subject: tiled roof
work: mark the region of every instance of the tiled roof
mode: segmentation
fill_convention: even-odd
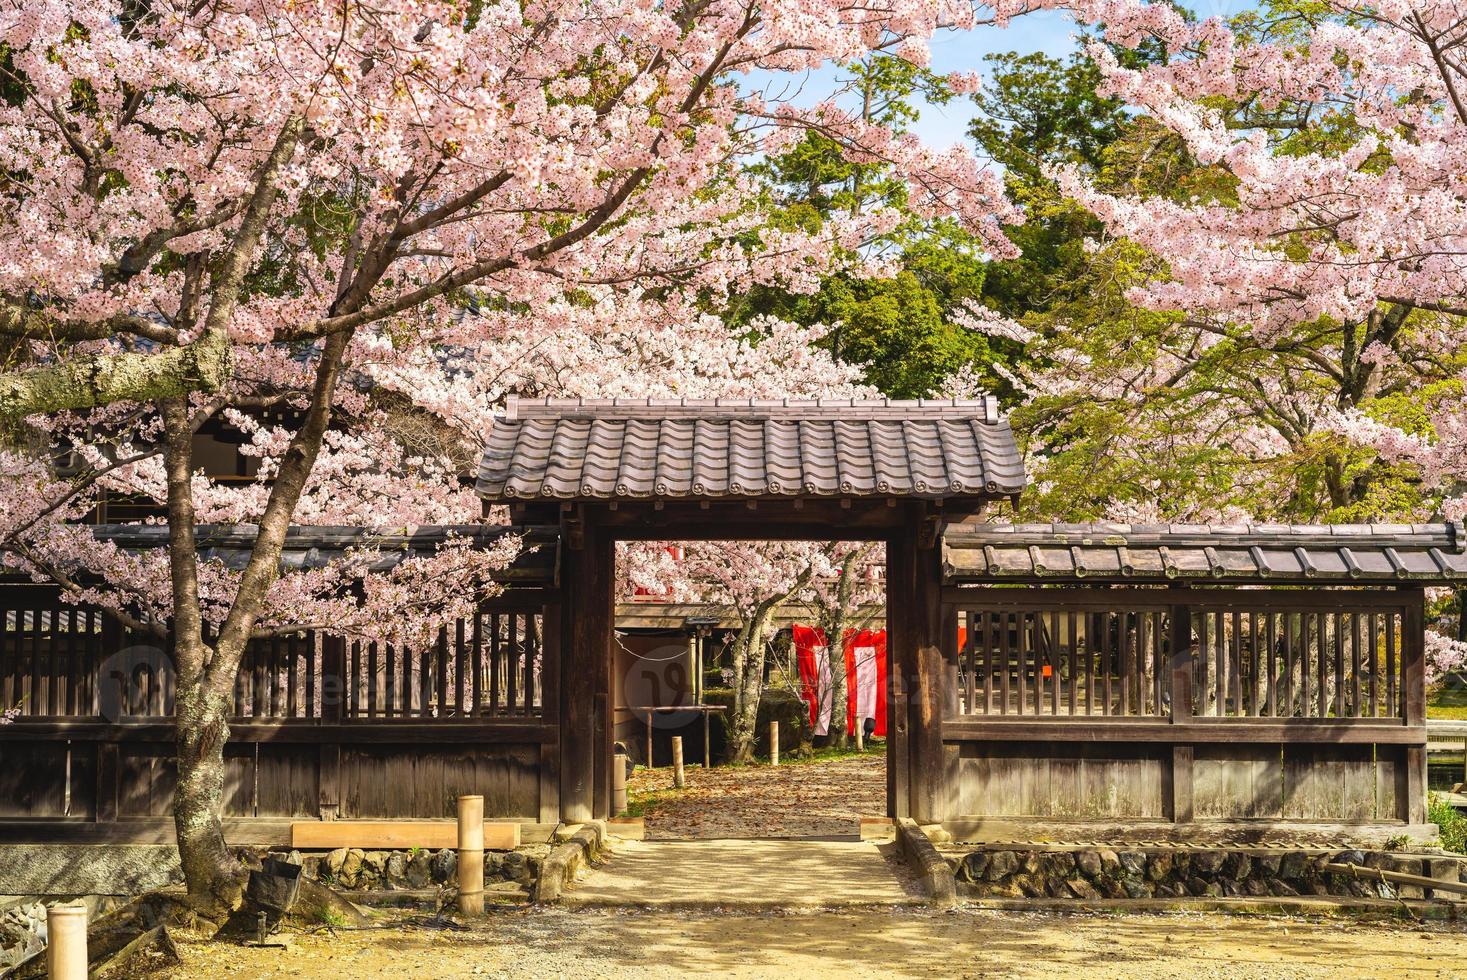
[[[1467,581],[1467,533],[1460,523],[1393,525],[1249,525],[1245,526],[1076,524],[988,525],[950,528],[943,538],[944,577],[955,582],[1091,580],[1147,582],[1189,581],[1240,582],[1312,582],[1371,583]]]
[[[381,551],[366,569],[374,573],[389,570],[407,556],[430,556],[450,539],[468,539],[486,548],[508,535],[522,535],[524,548],[513,563],[495,575],[497,581],[522,585],[555,585],[557,575],[559,536],[558,528],[472,525],[435,525],[383,530],[335,526],[292,526],[288,531],[280,562],[283,571],[320,568],[350,549],[377,549]],[[226,567],[237,570],[244,568],[257,533],[256,525],[204,525],[196,527],[196,545],[202,559],[221,561]],[[127,551],[142,551],[167,547],[168,528],[162,525],[112,524],[92,526],[97,539],[112,542]]]
[[[504,415],[494,421],[479,473],[476,492],[487,500],[735,497],[1005,497],[1022,491],[1025,471],[1010,427],[992,398],[977,400],[771,400],[583,399],[510,400]]]

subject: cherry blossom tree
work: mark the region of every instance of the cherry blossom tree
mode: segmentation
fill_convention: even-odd
[[[1463,431],[1467,429],[1467,191],[1460,176],[1467,138],[1462,49],[1466,9],[1456,0],[1302,5],[1277,1],[1231,20],[1194,21],[1174,7],[1132,0],[1064,4],[1098,36],[1088,49],[1101,77],[1100,93],[1127,105],[1129,133],[1100,165],[1066,164],[1049,170],[1063,192],[1096,215],[1106,231],[1090,244],[1100,290],[1120,287],[1125,301],[1102,310],[1070,308],[1022,324],[1032,365],[1015,373],[1014,385],[1029,397],[1025,426],[1038,438],[1037,495],[1087,512],[1138,519],[1293,518],[1328,520],[1460,518],[1464,511]],[[1445,636],[1433,636],[1435,670],[1461,663],[1461,652]],[[1165,55],[1123,64],[1115,49],[1144,47]],[[1019,13],[1033,4],[999,4],[999,15]]]
[[[673,355],[672,332],[733,291],[768,283],[811,289],[836,254],[860,261],[859,243],[894,218],[878,210],[826,222],[817,233],[772,226],[754,206],[739,160],[775,151],[815,128],[861,161],[885,161],[908,186],[910,210],[953,217],[997,253],[1009,251],[998,224],[1015,219],[996,179],[963,150],[935,151],[828,103],[797,108],[740,81],[755,69],[772,78],[883,49],[920,61],[934,30],[972,25],[975,10],[962,0],[900,5],[807,3],[428,2],[205,4],[36,1],[0,7],[0,173],[0,329],[11,354],[0,384],[0,412],[30,421],[46,454],[81,430],[113,433],[111,444],[84,458],[85,483],[135,481],[164,487],[170,536],[165,593],[132,598],[162,603],[177,654],[177,835],[190,894],[204,908],[232,906],[241,886],[218,824],[229,699],[243,651],[276,600],[281,546],[291,520],[362,520],[462,513],[463,493],[420,460],[394,455],[372,396],[439,348],[449,357],[497,343],[495,322],[536,322],[543,337],[588,316],[623,325],[622,345],[653,336]],[[288,409],[291,422],[250,429],[268,479],[233,493],[199,485],[192,434],[221,413],[243,426],[266,406]],[[250,520],[259,530],[246,568],[223,584],[197,559],[194,526],[201,520]],[[414,391],[414,404],[460,396],[448,371],[434,388]],[[13,485],[40,498],[48,476],[32,471]],[[23,561],[65,569],[60,557],[34,545]]]

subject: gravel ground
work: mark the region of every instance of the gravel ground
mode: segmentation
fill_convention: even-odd
[[[1467,928],[1452,926],[1365,922],[1361,920],[1226,916],[1214,914],[1112,915],[1017,913],[986,910],[885,910],[743,915],[713,913],[525,909],[495,914],[460,931],[387,921],[381,930],[301,936],[289,952],[200,943],[182,943],[183,964],[162,975],[169,980],[308,977],[353,978],[575,978],[628,977],[656,980],[698,976],[836,978],[1052,977],[1063,974],[1148,980],[1155,978],[1316,978],[1461,977],[1467,967]]]
[[[814,761],[791,761],[776,767],[767,765],[717,766],[707,770],[695,765],[685,769],[688,785],[683,791],[672,790],[672,768],[636,769],[627,785],[633,800],[643,800],[643,813],[648,839],[755,837],[798,837],[849,836],[859,833],[858,817],[886,814],[885,749],[877,746],[864,755]]]

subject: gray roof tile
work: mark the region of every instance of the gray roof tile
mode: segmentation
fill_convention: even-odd
[[[365,570],[378,573],[393,568],[406,556],[431,556],[448,540],[467,539],[482,547],[490,547],[507,536],[520,536],[524,547],[510,566],[494,574],[496,581],[521,586],[554,586],[558,577],[559,529],[554,527],[511,527],[476,524],[417,526],[383,530],[342,526],[292,526],[288,530],[281,558],[282,571],[321,568],[350,550],[371,549],[377,552]],[[196,526],[196,546],[202,559],[219,561],[229,569],[240,570],[247,564],[258,529],[255,525],[201,525]],[[138,552],[161,549],[168,545],[168,529],[166,525],[111,524],[91,526],[96,539],[112,542],[125,551]]]
[[[477,493],[488,500],[808,496],[1002,497],[1020,493],[1026,480],[1012,431],[992,398],[962,400],[622,399],[511,400],[490,431],[478,478]]]
[[[1057,582],[1082,578],[1124,582],[1203,581],[1238,583],[1262,582],[1388,584],[1403,582],[1467,582],[1467,531],[1459,523],[1396,525],[1205,525],[1048,524],[968,526],[948,528],[943,540],[944,576],[955,583]]]

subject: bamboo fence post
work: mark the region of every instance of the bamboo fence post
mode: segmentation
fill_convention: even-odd
[[[771,720],[769,724],[770,740],[770,755],[771,765],[777,766],[779,763],[779,722],[776,720]]]
[[[48,942],[47,947],[47,974],[50,980],[86,980],[88,973],[87,925],[88,916],[85,905],[79,904],[54,905],[47,909]]]
[[[457,837],[458,841],[457,868],[459,892],[457,902],[460,913],[468,915],[482,914],[484,907],[484,827],[483,823],[484,801],[482,796],[472,795],[458,797],[458,814]]]
[[[613,797],[613,815],[619,816],[625,813],[628,807],[627,774],[627,755],[619,749],[613,755],[612,783]]]
[[[674,787],[680,789],[685,787],[685,779],[682,736],[671,736],[674,776]]]

